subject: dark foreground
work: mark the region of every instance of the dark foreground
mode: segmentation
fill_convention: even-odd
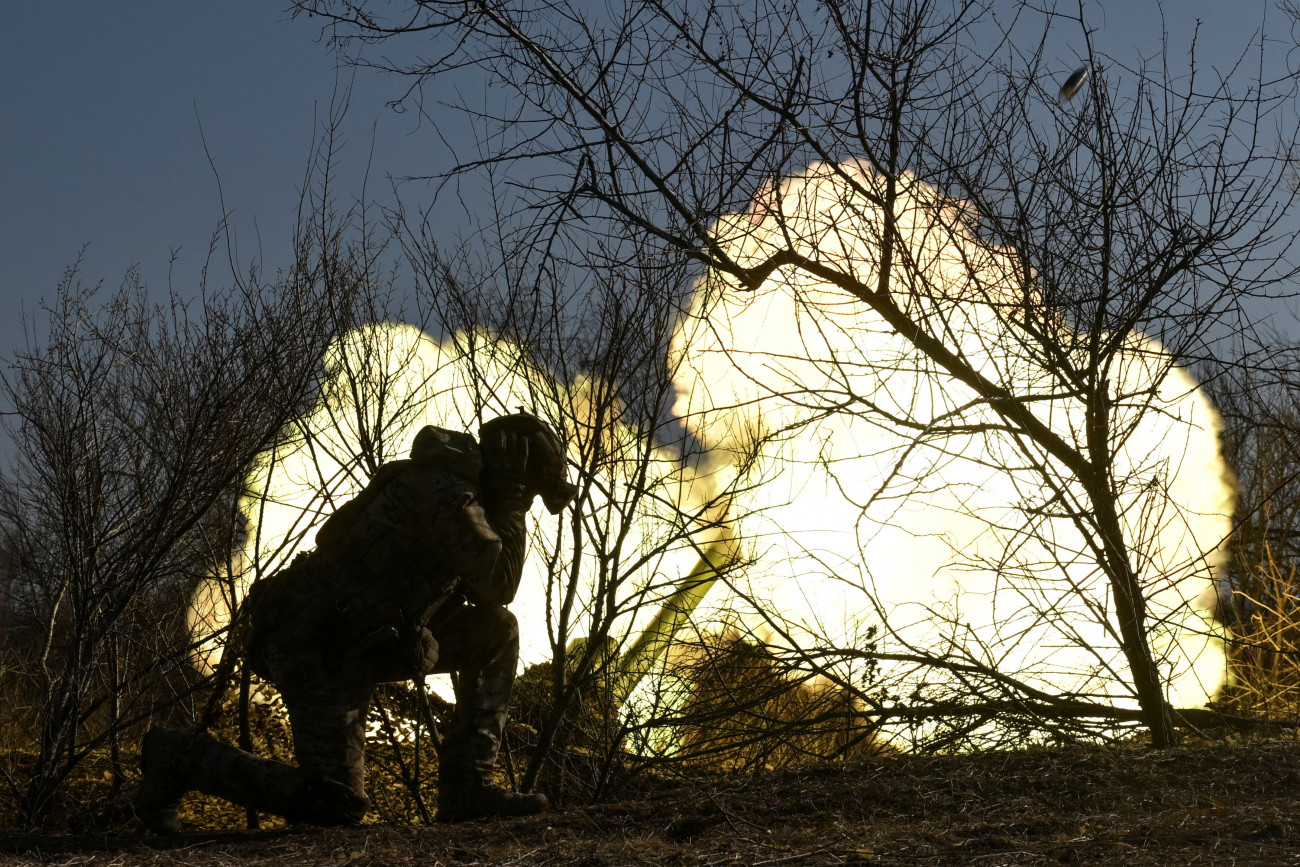
[[[881,757],[853,765],[828,765],[752,778],[660,785],[637,799],[557,811],[533,819],[418,828],[375,826],[345,830],[302,829],[177,836],[71,837],[0,836],[0,863],[77,865],[466,864],[696,865],[701,864],[834,864],[870,862],[892,864],[1300,864],[1300,741],[1272,741],[1242,745],[1191,746],[1163,752],[1078,748],[959,757]]]

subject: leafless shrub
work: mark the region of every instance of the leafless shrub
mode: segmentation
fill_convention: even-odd
[[[7,555],[6,644],[12,673],[31,703],[6,705],[5,742],[27,745],[7,758],[9,794],[21,800],[23,821],[34,826],[52,821],[56,791],[86,757],[106,750],[114,784],[108,800],[120,799],[130,745],[152,718],[185,711],[205,682],[187,666],[190,637],[182,616],[191,587],[227,557],[242,526],[234,507],[255,461],[315,399],[324,347],[354,316],[358,287],[331,271],[346,258],[334,239],[303,236],[295,266],[274,281],[252,272],[224,291],[205,288],[193,299],[173,290],[159,302],[133,271],[115,293],[82,284],[72,267],[46,311],[50,329],[12,361],[2,386],[17,456],[0,492],[0,518]]]
[[[847,760],[865,756],[880,748],[873,738],[874,725],[852,693],[815,679],[807,672],[783,662],[773,651],[735,636],[711,637],[694,647],[684,644],[679,653],[689,657],[676,660],[681,674],[689,684],[689,695],[681,711],[682,724],[679,736],[685,762],[727,772],[782,768],[812,761]]]

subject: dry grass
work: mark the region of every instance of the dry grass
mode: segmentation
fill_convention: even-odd
[[[735,637],[699,644],[689,656],[678,663],[693,686],[681,713],[684,723],[680,729],[681,753],[690,756],[690,763],[716,771],[743,772],[789,768],[814,760],[859,759],[879,750],[873,727],[848,692],[781,665],[781,660],[769,650]]]
[[[1224,698],[1225,705],[1240,713],[1265,719],[1290,721],[1300,719],[1300,584],[1300,568],[1279,562],[1264,544],[1259,562],[1244,569],[1247,578],[1234,594],[1233,605],[1242,614],[1233,629],[1233,641],[1229,648],[1233,680]]]
[[[585,806],[609,761],[626,762],[615,718],[590,691],[557,740],[553,772],[543,782],[568,796],[565,807],[540,818],[449,827],[421,826],[418,798],[431,810],[436,797],[436,764],[429,744],[418,760],[410,743],[396,749],[377,735],[370,744],[371,792],[376,806],[361,829],[285,828],[278,818],[264,817],[262,831],[243,831],[243,809],[192,793],[182,815],[191,833],[170,839],[144,835],[120,798],[136,784],[133,760],[123,789],[104,756],[93,755],[78,770],[58,808],[60,837],[0,832],[0,863],[77,865],[442,864],[829,864],[870,862],[905,864],[1192,863],[1275,864],[1300,857],[1300,748],[1295,740],[1201,743],[1163,752],[1113,747],[1077,747],[934,757],[875,754],[869,730],[856,725],[841,698],[789,677],[771,657],[741,643],[722,643],[701,658],[680,736],[691,762],[621,767],[613,799]],[[1253,616],[1237,627],[1235,708],[1272,719],[1294,719],[1300,709],[1300,601],[1293,572],[1271,563],[1252,586]],[[540,667],[519,679],[513,739],[519,760],[547,714],[548,669]],[[250,724],[256,752],[284,760],[291,754],[288,730],[270,687],[255,687]],[[234,743],[237,731],[233,694],[213,733]],[[17,827],[11,799],[0,799],[0,827]],[[380,699],[395,713],[407,712],[400,693]],[[4,767],[17,770],[24,757],[11,749]],[[404,784],[404,770],[419,767],[417,786]],[[805,763],[819,755],[841,760]]]
[[[1019,864],[1074,863],[1160,865],[1176,863],[1277,864],[1295,860],[1300,852],[1300,744],[1290,740],[1231,745],[1192,745],[1161,752],[1097,747],[940,757],[877,756],[855,763],[830,763],[760,775],[700,778],[682,783],[650,782],[621,801],[558,811],[532,819],[427,827],[376,826],[349,830],[295,829],[158,838],[143,836],[0,837],[5,864],[113,865],[412,864],[668,864]]]

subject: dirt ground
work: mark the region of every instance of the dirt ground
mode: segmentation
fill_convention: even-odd
[[[529,819],[414,828],[378,825],[342,831],[300,827],[286,830],[176,836],[63,837],[0,836],[0,863],[76,865],[253,865],[286,864],[377,865],[542,865],[1009,864],[1073,863],[1154,865],[1300,863],[1300,743],[1293,740],[1188,746],[1168,751],[1086,748],[942,757],[883,756],[853,764],[829,764],[760,776],[659,783],[626,800],[558,810]]]

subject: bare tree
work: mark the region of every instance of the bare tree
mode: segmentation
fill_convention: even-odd
[[[1254,51],[1221,75],[1197,65],[1129,68],[1095,50],[1086,14],[980,3],[634,3],[596,14],[569,3],[435,2],[392,4],[299,0],[296,9],[324,17],[336,45],[355,61],[410,77],[408,99],[419,100],[439,74],[472,66],[504,94],[482,120],[487,151],[450,174],[486,169],[519,188],[515,204],[495,223],[527,288],[553,281],[557,262],[569,262],[572,294],[645,260],[650,249],[686,255],[728,284],[722,296],[759,292],[765,284],[811,280],[861,307],[859,316],[903,341],[890,364],[919,370],[951,398],[913,417],[903,394],[888,406],[859,398],[843,363],[813,358],[842,389],[826,392],[787,382],[785,398],[806,408],[802,426],[841,412],[893,429],[933,456],[975,440],[1001,443],[988,460],[1017,467],[1035,477],[1036,492],[1013,504],[1020,517],[1006,552],[1069,526],[1078,550],[1049,545],[1046,566],[1068,590],[1082,564],[1104,579],[1100,596],[1075,593],[1089,619],[1113,635],[1128,672],[1122,677],[1157,745],[1176,740],[1155,637],[1177,615],[1167,606],[1152,614],[1153,598],[1191,573],[1209,574],[1218,540],[1198,539],[1199,554],[1159,563],[1159,542],[1141,526],[1189,520],[1166,492],[1171,463],[1125,454],[1134,433],[1191,392],[1176,364],[1208,356],[1248,337],[1248,300],[1276,294],[1292,275],[1285,222],[1294,195],[1283,181],[1293,133],[1294,80],[1259,81]],[[817,227],[746,237],[728,214],[796,220],[798,206],[781,200],[782,183],[821,165],[836,193]],[[1050,27],[1071,26],[1090,78],[1083,95],[1061,102],[1056,85],[1071,70],[1045,57],[1042,35]],[[884,489],[878,480],[854,479],[853,501],[864,504]],[[1003,675],[998,660],[971,655],[965,662],[993,681]],[[833,213],[853,222],[859,235],[848,252],[834,228]],[[917,254],[928,248],[956,253],[940,274]],[[1062,426],[1053,406],[1072,404],[1083,423]],[[1079,615],[1046,612],[1069,632]],[[988,342],[973,348],[967,339],[978,324]],[[1021,685],[1011,690],[1020,700],[1044,699]],[[1210,417],[1179,421],[1211,431]],[[925,220],[908,209],[931,207]]]
[[[1236,472],[1240,490],[1238,520],[1232,551],[1234,586],[1245,591],[1250,573],[1272,558],[1287,565],[1300,559],[1300,514],[1296,513],[1300,502],[1300,464],[1300,424],[1293,381],[1296,361],[1292,358],[1288,362],[1261,369],[1239,367],[1212,381],[1211,389],[1225,419],[1224,450]],[[1228,619],[1245,612],[1240,603],[1250,606],[1247,600],[1223,599]],[[1295,352],[1279,339],[1283,360]]]

